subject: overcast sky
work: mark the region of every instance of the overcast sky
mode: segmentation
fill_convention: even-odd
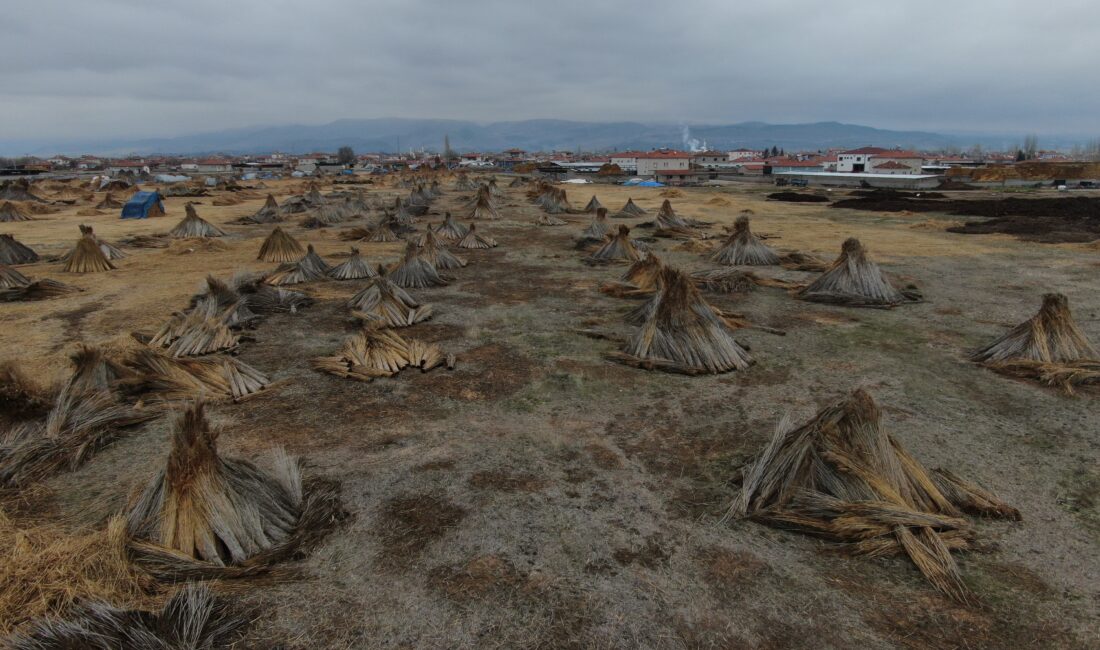
[[[1100,134],[1100,90],[1096,71],[1100,56],[1100,8],[1094,0],[926,0],[907,2],[888,0],[627,1],[423,0],[96,0],[36,0],[4,3],[0,29],[0,139],[72,137],[167,136],[243,126],[323,122],[356,117],[433,117],[486,121],[544,118],[722,123],[756,120],[776,123],[833,120],[890,128],[974,132]]]

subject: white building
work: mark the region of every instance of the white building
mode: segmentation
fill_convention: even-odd
[[[727,161],[732,162],[744,159],[750,159],[756,157],[757,153],[752,150],[742,148],[730,151],[727,152]]]
[[[614,153],[610,157],[610,164],[616,165],[625,171],[634,172],[637,168],[637,157],[640,152],[629,151],[625,152]]]
[[[639,176],[654,176],[657,170],[686,170],[690,168],[693,154],[679,151],[653,151],[637,155],[636,160],[637,168],[635,173]]]
[[[891,151],[885,149],[874,147],[865,147],[841,152],[837,155],[837,164],[836,171],[839,173],[860,173],[868,171],[871,157],[876,155],[889,153]]]

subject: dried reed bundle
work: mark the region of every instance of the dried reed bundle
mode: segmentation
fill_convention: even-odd
[[[657,228],[673,230],[679,228],[688,228],[689,224],[676,213],[671,204],[670,200],[665,199],[662,204],[658,212],[656,220]]]
[[[240,222],[244,223],[261,224],[272,223],[281,221],[282,217],[282,212],[278,204],[273,195],[268,194],[264,205],[255,214],[241,218]]]
[[[889,280],[876,264],[868,259],[865,250],[857,238],[849,238],[843,244],[841,254],[819,278],[798,293],[799,298],[810,301],[858,307],[872,307],[889,308],[919,299],[919,294],[911,290],[899,291],[893,287]]]
[[[712,374],[747,369],[752,362],[748,352],[734,340],[733,329],[714,308],[707,304],[686,274],[667,266],[661,269],[657,284],[658,288],[652,299],[642,306],[640,327],[621,352],[612,356],[615,360],[646,369],[655,369],[686,374]]]
[[[73,250],[69,253],[68,258],[63,268],[64,272],[81,273],[88,273],[110,271],[116,268],[107,258],[91,230],[83,231],[85,227],[81,226],[83,233]]]
[[[425,232],[421,249],[420,255],[437,269],[446,270],[461,268],[467,266],[467,261],[454,255],[446,247],[433,230],[429,229]]]
[[[464,173],[457,174],[455,185],[455,189],[461,191],[474,191],[478,189],[478,185]]]
[[[269,262],[289,262],[296,261],[304,255],[304,251],[298,241],[283,231],[280,227],[276,226],[271,233],[265,240],[262,245],[257,259]]]
[[[84,290],[50,279],[41,279],[20,287],[0,290],[0,302],[38,301],[60,297]]]
[[[929,472],[882,427],[880,412],[869,394],[859,389],[850,396],[818,413],[813,419],[798,428],[781,423],[771,441],[756,460],[744,467],[742,490],[726,517],[750,517],[779,527],[805,532],[846,544],[853,553],[875,556],[906,554],[937,589],[963,602],[971,596],[949,551],[968,549],[976,535],[962,514],[1017,519],[1020,513],[979,487],[945,471]]]
[[[179,239],[196,238],[221,237],[227,235],[224,231],[211,224],[198,216],[192,204],[188,203],[185,207],[186,215],[184,219],[171,230],[168,232],[171,237]]]
[[[345,340],[344,344],[335,356],[314,359],[313,366],[317,370],[345,378],[367,381],[380,377],[391,377],[410,365],[426,371],[444,364],[450,368],[454,367],[454,358],[446,355],[436,344],[428,344],[418,341],[408,341],[392,330],[383,328],[376,324],[367,327]]]
[[[155,650],[214,648],[230,647],[236,643],[248,622],[246,617],[232,609],[227,601],[217,598],[209,588],[201,584],[188,584],[177,591],[159,611],[130,610],[117,607],[106,601],[87,601],[75,606],[62,618],[36,621],[31,628],[12,639],[11,650],[34,650],[79,648],[86,650],[114,650],[120,648],[139,648]]]
[[[123,207],[124,203],[115,199],[112,193],[108,191],[104,197],[94,208],[102,210],[120,209]]]
[[[469,218],[473,220],[494,220],[502,218],[500,214],[489,196],[488,192],[482,193],[480,191],[470,212]]]
[[[536,225],[543,226],[557,226],[566,225],[567,222],[548,213],[540,215],[536,221]]]
[[[455,221],[455,220],[450,212],[446,212],[444,221],[435,229],[436,234],[442,239],[449,242],[458,242],[468,233],[469,229]]]
[[[641,259],[644,255],[635,245],[630,236],[630,229],[624,225],[620,225],[616,234],[608,238],[604,244],[587,258],[586,262],[593,264],[603,264],[624,261],[633,263]]]
[[[495,247],[498,245],[495,239],[488,236],[482,235],[476,232],[476,224],[471,224],[467,230],[467,232],[456,244],[457,247],[467,249],[485,249]]]
[[[638,206],[633,202],[632,198],[628,198],[627,203],[618,212],[613,215],[613,218],[632,218],[644,216],[647,214],[646,210]]]
[[[236,308],[230,308],[218,313],[210,304],[203,304],[201,308],[194,308],[185,313],[177,313],[148,341],[151,347],[164,347],[173,357],[198,356],[234,350],[239,346],[239,337],[230,328],[229,323],[235,316]]]
[[[597,198],[596,195],[593,195],[589,202],[585,205],[584,212],[593,213],[600,209],[603,209],[604,207]]]
[[[351,247],[351,253],[347,260],[340,264],[332,268],[328,272],[328,276],[337,280],[352,280],[365,279],[377,277],[377,273],[362,257],[358,248]]]
[[[244,577],[269,570],[277,562],[291,559],[316,542],[345,514],[340,510],[338,490],[332,484],[303,483],[297,459],[288,456],[280,449],[275,450],[272,470],[266,471],[248,461],[219,457],[216,446],[219,431],[207,423],[202,402],[197,402],[177,415],[167,465],[153,477],[128,510],[127,521],[131,553],[138,564],[155,575],[173,579]]]
[[[139,424],[155,417],[154,413],[138,410],[118,402],[112,392],[65,385],[59,391],[52,407],[44,420],[17,425],[0,436],[0,485],[19,486],[44,479],[59,472],[78,468],[100,449],[107,445],[117,437],[120,429]]]
[[[92,390],[109,391],[115,390],[120,382],[130,377],[131,373],[121,364],[111,359],[103,349],[97,346],[82,344],[69,356],[75,368],[68,381],[68,388],[79,392]]]
[[[789,252],[780,255],[780,264],[785,268],[791,270],[814,272],[824,272],[830,267],[830,263],[815,256],[808,254],[797,252]]]
[[[45,416],[51,407],[52,401],[50,393],[32,379],[22,367],[11,361],[0,362],[0,412],[16,419]]]
[[[20,207],[13,203],[6,201],[0,207],[0,223],[11,222],[19,222],[33,220],[33,218],[25,213]]]
[[[703,290],[719,293],[744,293],[752,291],[761,286],[779,288],[790,290],[796,288],[797,284],[787,281],[762,277],[751,272],[732,268],[724,268],[712,270],[705,270],[692,273],[691,278],[697,287]]]
[[[387,277],[397,286],[405,288],[425,288],[448,285],[448,280],[439,274],[434,265],[420,253],[414,243],[409,242],[406,247],[405,253],[402,260],[388,270]]]
[[[599,289],[602,293],[622,298],[645,297],[652,296],[657,290],[664,264],[656,255],[650,254],[632,264],[617,282],[606,282],[600,284]]]
[[[595,210],[595,215],[591,223],[582,233],[582,238],[597,240],[601,240],[611,233],[611,226],[607,219],[607,210],[601,206]]]
[[[1058,386],[1071,395],[1074,391],[1074,386],[1100,383],[1100,356],[1077,325],[1070,309],[1067,297],[1061,293],[1044,294],[1040,310],[1031,318],[1013,328],[989,344],[971,354],[970,359],[1003,373],[1037,380],[1047,385]]]
[[[390,327],[404,327],[429,319],[434,312],[430,304],[421,304],[401,288],[384,277],[375,277],[369,285],[350,299],[347,304],[354,316],[368,322]]]
[[[33,263],[39,261],[39,256],[31,249],[17,240],[11,234],[0,234],[0,264],[13,265],[17,265]]]
[[[129,365],[136,377],[130,381],[132,390],[166,401],[215,400],[228,400],[239,401],[259,392],[272,383],[266,375],[235,357],[215,356],[196,358],[174,358],[149,349],[137,351]]]
[[[30,191],[30,182],[25,178],[18,178],[14,180],[5,182],[0,182],[0,200],[15,201],[30,201],[42,203],[46,201]]]
[[[5,264],[0,264],[0,289],[9,289],[23,287],[29,285],[31,281],[21,273],[15,269]]]
[[[710,256],[711,261],[719,264],[731,266],[744,265],[775,265],[780,263],[780,259],[777,253],[768,246],[758,237],[751,232],[748,215],[739,215],[735,221],[733,230],[723,245]]]

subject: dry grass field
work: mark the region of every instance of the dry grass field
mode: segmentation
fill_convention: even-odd
[[[454,353],[458,365],[361,383],[316,372],[309,361],[332,353],[355,327],[344,304],[365,282],[318,282],[294,286],[316,299],[306,310],[266,317],[239,354],[278,383],[243,403],[209,405],[225,455],[257,459],[278,445],[303,458],[307,473],[339,483],[348,518],[284,575],[215,584],[255,614],[242,648],[1100,648],[1100,410],[1095,389],[1074,395],[996,374],[967,361],[967,353],[1035,313],[1044,292],[1064,292],[1084,333],[1100,344],[1100,256],[1089,244],[1035,244],[1000,235],[958,235],[943,230],[959,217],[876,213],[765,200],[766,186],[680,189],[671,201],[679,215],[717,223],[707,231],[716,236],[744,210],[751,210],[753,230],[775,248],[834,259],[846,237],[857,236],[889,275],[920,288],[926,301],[885,311],[800,302],[781,289],[764,287],[742,295],[705,294],[713,305],[785,334],[750,328],[736,332],[757,362],[748,371],[694,377],[641,370],[607,360],[633,330],[622,319],[638,302],[600,294],[598,283],[619,278],[625,266],[587,266],[572,243],[590,217],[566,214],[567,226],[536,227],[540,211],[519,188],[503,190],[500,221],[478,223],[500,247],[456,252],[470,261],[446,287],[409,291],[435,308],[432,319],[400,331]],[[977,520],[981,550],[955,555],[976,602],[962,605],[938,593],[905,557],[855,558],[830,543],[756,523],[720,521],[738,489],[741,467],[762,448],[785,413],[799,423],[860,386],[875,396],[888,429],[924,466],[947,468],[978,483],[1021,511],[1022,521]],[[45,256],[69,251],[85,222],[105,241],[166,232],[183,218],[185,201],[196,200],[198,215],[229,232],[220,251],[180,242],[167,249],[128,249],[114,272],[79,275],[63,273],[57,261],[19,267],[24,276],[58,279],[85,291],[42,302],[0,303],[0,359],[20,362],[43,384],[61,379],[77,343],[90,343],[121,352],[139,347],[131,332],[152,333],[199,289],[205,277],[274,269],[255,257],[271,226],[231,223],[261,207],[262,197],[232,206],[212,206],[212,197],[166,199],[167,216],[143,221],[76,214],[88,201],[0,228]],[[170,422],[162,417],[130,431],[76,470],[0,496],[1,528],[48,526],[62,536],[101,530],[165,462]],[[594,195],[614,213],[631,197],[651,215],[612,223],[650,221],[664,198],[659,189],[596,185],[564,186],[575,209]],[[343,260],[349,246],[337,234],[363,221],[307,231],[291,216],[282,227],[333,263]],[[657,239],[651,246],[665,262],[687,271],[713,267],[701,251],[716,244]],[[443,182],[444,194],[416,224],[436,223],[450,210],[464,223],[471,194]],[[356,243],[370,263],[397,261],[405,243]],[[758,275],[805,284],[816,274],[761,266]],[[280,202],[303,187],[300,181],[265,181]],[[365,185],[368,197],[392,198],[409,192],[388,185]]]

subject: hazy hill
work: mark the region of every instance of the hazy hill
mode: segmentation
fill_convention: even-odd
[[[490,151],[516,147],[531,151],[555,149],[597,151],[632,148],[685,147],[689,136],[716,149],[779,147],[788,150],[811,150],[839,147],[874,146],[934,149],[952,145],[966,148],[978,142],[989,148],[1012,147],[1015,141],[1009,137],[949,135],[916,131],[895,131],[835,122],[799,124],[774,124],[752,122],[724,125],[693,125],[687,137],[683,125],[624,122],[582,122],[558,120],[532,120],[486,123],[452,120],[382,118],[378,119],[346,119],[320,125],[290,125],[234,129],[167,138],[64,141],[0,140],[0,153],[8,155],[32,154],[37,155],[92,153],[100,154],[155,153],[194,154],[217,152],[240,153],[332,151],[345,144],[359,151],[406,151],[413,149],[441,150],[444,135],[449,135],[453,149]]]

